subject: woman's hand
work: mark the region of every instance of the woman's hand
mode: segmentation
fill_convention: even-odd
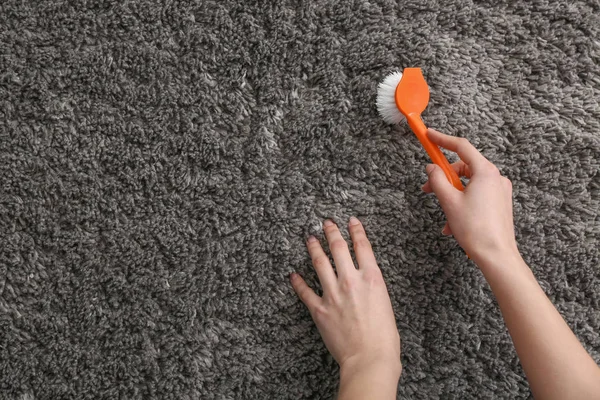
[[[512,209],[512,188],[509,180],[501,176],[497,168],[480,154],[468,141],[430,130],[427,135],[435,144],[457,153],[462,160],[452,165],[457,173],[471,179],[464,192],[456,190],[448,181],[439,166],[427,166],[429,179],[422,190],[436,194],[448,220],[444,233],[454,235],[460,244],[479,266],[490,285],[500,307],[517,352],[535,397],[546,399],[600,399],[600,369],[586,351],[547,297],[518,252],[514,233]]]
[[[397,383],[401,372],[400,353],[400,340],[392,307],[385,283],[362,225],[354,216],[350,221],[349,228],[359,269],[354,265],[348,246],[336,225],[330,220],[324,221],[324,230],[335,265],[335,272],[328,257],[315,237],[310,237],[307,242],[308,250],[323,289],[323,297],[318,296],[297,273],[291,274],[291,282],[297,294],[308,308],[328,349],[340,366],[341,379],[340,398],[351,398],[345,396],[357,396],[354,398],[372,398],[375,393],[385,397],[395,398]]]
[[[461,160],[451,165],[459,175],[470,179],[469,184],[462,193],[450,184],[441,168],[433,164],[427,165],[428,180],[422,189],[428,193],[435,193],[447,218],[447,223],[442,232],[447,235],[452,234],[461,246],[478,265],[485,265],[487,260],[513,254],[518,255],[513,223],[512,202],[512,186],[510,180],[502,176],[496,167],[475,149],[468,140],[451,136],[429,129],[428,136],[435,144],[458,154]]]

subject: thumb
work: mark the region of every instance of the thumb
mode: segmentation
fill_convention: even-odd
[[[441,205],[444,210],[456,197],[456,195],[460,193],[448,180],[445,174],[441,168],[434,164],[428,164],[426,167],[426,171],[428,175],[430,187],[437,197]]]

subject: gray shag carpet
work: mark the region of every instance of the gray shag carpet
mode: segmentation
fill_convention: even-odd
[[[596,361],[600,361],[600,106],[600,7],[597,1],[556,2],[544,0],[517,2],[347,0],[343,1],[121,1],[62,1],[2,0],[0,12],[0,399],[318,399],[335,397],[339,371],[323,345],[307,311],[290,288],[287,274],[296,270],[316,283],[303,242],[310,232],[321,236],[320,221],[330,216],[344,225],[352,214],[362,218],[387,281],[403,343],[404,372],[397,392],[402,399],[528,398],[529,389],[497,305],[481,274],[452,239],[440,236],[444,220],[435,198],[421,193],[426,156],[406,125],[388,126],[376,115],[376,85],[390,70],[421,65],[431,89],[431,102],[423,117],[428,125],[469,139],[514,182],[515,222],[520,248],[546,291]]]

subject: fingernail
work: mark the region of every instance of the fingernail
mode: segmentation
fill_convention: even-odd
[[[349,221],[349,225],[353,226],[355,225],[359,225],[360,223],[360,222],[356,217],[352,216]]]
[[[311,235],[307,240],[308,243],[312,243],[317,241],[317,238]]]
[[[450,234],[445,232],[445,229],[442,229],[441,234],[444,236],[450,236]]]
[[[329,219],[325,220],[323,224],[325,227],[329,227],[334,225],[334,222]]]
[[[433,164],[429,164],[426,166],[426,170],[427,174],[429,174],[435,169],[435,165]]]
[[[296,278],[297,280],[298,274],[294,272],[295,273],[291,273],[289,277],[291,281],[294,281]]]

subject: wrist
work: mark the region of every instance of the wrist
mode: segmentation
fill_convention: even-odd
[[[398,355],[397,359],[365,359],[357,358],[349,359],[340,365],[340,388],[338,398],[339,400],[354,399],[362,398],[367,399],[375,398],[380,399],[395,399],[397,395],[397,389],[401,371],[401,364]]]
[[[497,246],[499,247],[492,246],[482,249],[475,249],[470,253],[469,253],[472,259],[482,271],[490,269],[502,269],[509,265],[514,265],[520,263],[522,260],[520,253],[515,242],[515,245]]]
[[[358,377],[368,375],[377,376],[383,379],[394,381],[398,381],[402,371],[402,366],[399,357],[350,357],[341,364],[340,365],[340,375],[341,379],[354,379]]]
[[[516,246],[514,249],[501,252],[476,260],[474,260],[488,281],[489,282],[500,279],[517,279],[533,277],[533,274],[523,259]]]

